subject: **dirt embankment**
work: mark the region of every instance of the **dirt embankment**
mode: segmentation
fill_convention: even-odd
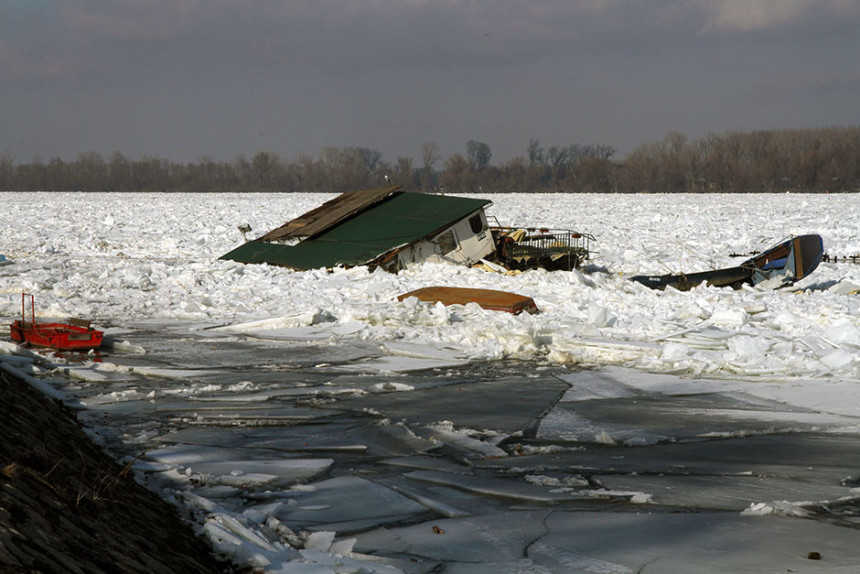
[[[190,526],[182,522],[174,508],[134,481],[127,469],[118,464],[86,437],[69,411],[25,383],[0,372],[0,572],[89,573],[126,572],[157,573],[230,572],[231,568],[215,559],[206,543],[194,535]]]

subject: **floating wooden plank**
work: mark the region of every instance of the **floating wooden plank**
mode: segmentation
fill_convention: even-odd
[[[422,301],[431,303],[440,302],[444,305],[464,305],[471,302],[477,303],[481,307],[488,310],[501,311],[516,314],[523,312],[534,313],[538,312],[538,308],[532,298],[504,291],[485,289],[452,287],[440,286],[424,287],[398,296],[398,302],[410,297],[415,297]]]

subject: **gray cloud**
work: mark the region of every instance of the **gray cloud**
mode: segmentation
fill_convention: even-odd
[[[857,83],[860,5],[852,0],[555,0],[527,3],[511,0],[319,0],[313,1],[139,0],[27,0],[0,6],[0,74],[3,78],[0,151],[28,161],[33,155],[71,157],[82,151],[144,153],[188,161],[204,154],[223,159],[266,149],[290,157],[329,145],[362,145],[379,149],[390,162],[400,155],[417,156],[422,141],[438,141],[445,154],[462,152],[468,138],[488,142],[498,162],[524,153],[530,136],[547,143],[608,143],[624,152],[675,129],[693,137],[714,131],[857,123],[859,103],[809,89],[813,84],[828,92]],[[779,100],[778,110],[768,106],[768,99]]]
[[[749,32],[793,27],[804,24],[810,17],[821,16],[828,18],[837,18],[846,17],[855,20],[860,14],[860,4],[852,0],[716,0],[708,3],[708,15],[702,31],[719,33],[729,31]]]

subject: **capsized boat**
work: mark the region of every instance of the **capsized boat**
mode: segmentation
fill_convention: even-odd
[[[720,287],[729,286],[736,289],[745,284],[777,288],[791,285],[807,276],[814,271],[822,260],[824,251],[822,238],[816,234],[809,234],[789,238],[734,267],[703,272],[660,275],[640,275],[629,278],[653,289],[664,289],[669,286],[682,291],[688,290],[704,282]]]
[[[442,286],[433,286],[419,289],[397,296],[399,302],[411,296],[425,302],[440,302],[445,306],[458,304],[463,305],[472,302],[476,303],[481,307],[488,310],[508,312],[516,315],[522,312],[533,313],[538,312],[538,308],[532,298],[525,296],[503,291],[487,289],[452,287]]]
[[[35,322],[34,296],[27,293],[22,293],[22,314],[20,320],[16,320],[10,325],[11,339],[22,344],[29,344],[33,346],[51,348],[59,350],[88,350],[100,348],[103,340],[103,332],[90,327],[90,321],[81,319],[69,319],[68,323]],[[29,296],[31,319],[27,321],[25,315],[25,302]]]

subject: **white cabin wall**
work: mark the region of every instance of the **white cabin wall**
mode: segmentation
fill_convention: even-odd
[[[444,230],[429,240],[422,240],[401,251],[398,257],[402,268],[425,261],[455,263],[470,265],[496,251],[492,238],[492,234],[489,232],[485,214],[481,210],[480,214],[482,225],[482,231],[478,233],[473,232],[469,220],[473,214],[457,222]],[[457,245],[455,249],[444,255],[440,252],[438,239],[453,229]]]

